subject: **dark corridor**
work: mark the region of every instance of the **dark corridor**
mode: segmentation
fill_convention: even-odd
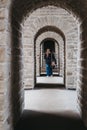
[[[43,49],[44,53],[43,51],[44,54],[46,52],[46,48],[47,50],[48,48],[52,51],[55,52],[55,44],[53,40],[46,40],[45,42],[44,40]]]

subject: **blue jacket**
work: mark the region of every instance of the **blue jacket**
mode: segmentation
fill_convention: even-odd
[[[52,65],[51,64],[51,63],[53,60],[56,64],[56,60],[55,57],[53,53],[51,55],[51,52],[48,56],[48,58],[46,54],[45,53],[44,58],[46,62],[46,64]]]

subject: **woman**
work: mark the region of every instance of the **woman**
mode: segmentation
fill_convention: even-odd
[[[45,54],[44,57],[46,65],[46,75],[48,76],[52,76],[52,72],[51,61],[51,53],[50,49],[47,49]]]

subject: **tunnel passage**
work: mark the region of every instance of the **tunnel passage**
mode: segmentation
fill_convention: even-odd
[[[49,38],[46,39],[43,39],[45,40],[41,42],[40,49],[40,66],[39,64],[40,68],[40,76],[43,75],[47,76],[46,75],[46,69],[44,56],[47,49],[49,48],[52,53],[53,51],[56,61],[56,66],[53,70],[53,76],[55,71],[55,75],[58,76],[60,71],[59,66],[59,47],[58,43],[54,40]],[[37,66],[38,66],[38,65],[37,64]]]
[[[78,21],[79,19],[79,42],[78,49],[79,47],[78,64],[78,83],[77,87],[78,95],[78,100],[79,108],[81,112],[81,115],[86,125],[87,125],[87,114],[86,107],[87,107],[86,103],[87,93],[86,95],[87,88],[87,84],[86,86],[87,81],[87,77],[86,79],[87,73],[87,68],[86,70],[87,64],[86,66],[87,60],[87,50],[86,52],[87,44],[86,45],[87,38],[86,36],[87,32],[87,28],[86,30],[87,24],[87,16],[86,18],[87,10],[87,1],[85,0],[84,1],[82,0],[74,1],[76,0],[53,0],[55,1],[49,0],[44,1],[40,0],[35,1],[27,0],[19,0],[15,1],[12,1],[11,8],[11,13],[10,17],[11,29],[8,30],[11,30],[11,47],[10,45],[11,51],[11,60],[12,58],[11,65],[11,74],[12,72],[11,81],[11,86],[14,86],[12,87],[11,88],[11,97],[10,101],[7,99],[9,103],[11,100],[12,110],[11,108],[13,115],[12,113],[13,123],[15,125],[21,114],[21,113],[23,106],[23,98],[22,94],[23,94],[22,80],[23,82],[21,74],[23,69],[22,62],[23,62],[22,57],[23,52],[22,51],[22,34],[23,20],[27,18],[29,14],[35,10],[35,9],[49,5],[55,5],[56,7],[60,7],[65,9],[71,13]],[[6,123],[9,125],[11,124]],[[15,107],[18,106],[20,107]],[[15,83],[17,84],[14,84]],[[9,115],[8,116],[9,118]]]
[[[63,56],[61,52],[60,55],[61,59],[60,57],[61,62],[60,65],[62,69],[67,63],[67,68],[64,70],[67,72],[61,72],[60,74],[61,76],[65,75],[65,79],[64,79],[66,83],[65,82],[67,88],[76,88],[77,80],[76,70],[77,66],[77,57],[75,57],[76,53],[77,53],[78,35],[78,30],[77,25],[72,16],[66,11],[64,9],[58,8],[54,6],[49,6],[45,7],[38,9],[31,14],[26,20],[24,23],[24,36],[23,40],[24,46],[28,47],[25,50],[24,48],[24,53],[26,54],[24,58],[25,60],[25,71],[24,76],[26,77],[25,82],[25,88],[31,88],[34,86],[32,81],[36,81],[32,78],[37,76],[33,76],[34,73],[32,69],[32,73],[28,73],[30,72],[29,69],[30,67],[28,66],[33,66],[36,64],[37,64],[34,68],[37,69],[38,65],[38,63],[36,62],[35,64],[35,60],[33,60],[33,55],[34,55],[35,58],[37,54],[33,54],[33,50],[33,45],[38,37],[44,33],[45,34],[47,34],[48,31],[54,32],[60,35],[65,43],[66,41],[66,47],[64,46],[65,47],[64,50],[62,50],[66,55]],[[46,36],[55,39],[55,35],[51,36],[50,37],[50,34]],[[62,59],[63,57],[66,59],[65,64]],[[27,59],[31,59],[34,64],[33,64]],[[59,43],[62,44],[62,41],[59,41],[57,38],[57,42],[61,42]],[[51,13],[51,8],[53,11],[52,16]],[[38,59],[40,55],[38,51]],[[65,36],[66,38],[68,40],[65,40]],[[35,45],[34,45],[35,48],[37,46]],[[66,25],[64,28],[64,24]],[[34,37],[35,34],[35,39]],[[38,42],[37,44],[39,45]],[[33,40],[34,38],[34,42]],[[27,64],[26,62],[27,60]],[[26,67],[27,65],[27,69]],[[42,39],[43,41],[43,38]],[[35,53],[35,50],[34,51]],[[67,51],[68,50],[70,51]],[[64,73],[66,74],[63,74]],[[31,80],[32,79],[34,80]]]
[[[36,40],[35,45],[36,50],[35,48],[36,61],[36,65],[35,63],[36,67],[35,66],[36,70],[36,76],[38,80],[38,75],[39,77],[41,73],[42,76],[44,72],[42,72],[40,73],[41,67],[40,69],[40,65],[39,62],[40,64],[40,59],[39,54],[43,55],[42,54],[43,46],[44,41],[50,40],[54,41],[55,45],[55,51],[57,63],[57,67],[59,68],[55,68],[53,71],[54,74],[56,74],[54,75],[58,77],[58,75],[63,77],[63,79],[65,74],[64,71],[64,63],[65,65],[64,60],[64,47],[65,47],[63,39],[58,33],[51,31],[46,31],[48,32],[44,32],[39,36],[38,37]],[[41,63],[43,67],[42,68],[43,71],[45,71],[44,64],[44,63],[43,64],[41,59]],[[44,59],[42,60],[44,61]]]

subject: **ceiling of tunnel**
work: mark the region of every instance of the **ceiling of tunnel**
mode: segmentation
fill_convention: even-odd
[[[86,17],[87,11],[87,0],[13,0],[12,3],[11,7],[12,11],[11,9],[12,14],[15,14],[18,18],[20,21],[25,17],[31,12],[32,12],[36,9],[44,6],[50,5],[54,5],[65,9],[69,11],[69,12],[73,12],[74,13],[76,17],[82,18],[82,19]]]
[[[54,41],[60,45],[61,47],[62,44],[61,43],[65,44],[64,43],[63,38],[57,33],[55,32],[50,31],[42,33],[40,36],[39,35],[35,42],[39,44],[40,43],[41,43],[46,40],[49,39]],[[60,42],[59,43],[59,41],[60,41]]]
[[[65,37],[63,32],[59,29],[57,27],[51,26],[46,26],[42,28],[36,33],[35,40],[36,40],[38,36],[45,32],[51,31],[54,32],[58,33],[63,39],[65,42]]]
[[[66,10],[59,7],[60,8],[58,8],[54,6],[45,6],[47,7],[43,7],[38,9],[34,11],[33,12],[28,18],[27,16],[27,20],[26,18],[23,25],[24,26],[23,28],[23,32],[25,32],[25,36],[27,31],[28,35],[32,37],[33,34],[34,36],[34,40],[36,40],[36,38],[40,35],[45,32],[52,31],[58,33],[63,39],[64,42],[65,40],[65,35],[67,35],[69,31],[75,31],[73,30],[77,28],[77,24],[75,19],[73,19],[73,16],[66,11]]]

